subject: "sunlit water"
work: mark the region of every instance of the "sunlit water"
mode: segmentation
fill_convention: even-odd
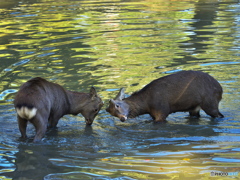
[[[126,180],[135,179],[208,179],[212,177],[211,172],[229,174],[221,179],[236,179],[240,177],[240,114],[239,110],[240,98],[240,57],[240,18],[239,14],[240,6],[239,1],[165,1],[158,0],[126,1],[72,1],[68,0],[58,1],[43,0],[35,1],[8,1],[0,0],[0,155],[0,179],[122,179]],[[110,98],[114,98],[121,87],[125,87],[127,95],[140,89],[152,80],[182,70],[199,70],[207,72],[216,78],[221,84],[224,90],[223,99],[220,105],[220,111],[226,118],[213,120],[202,111],[200,119],[190,119],[186,113],[176,113],[169,116],[166,124],[154,124],[148,115],[130,119],[124,123],[108,114],[105,110]],[[58,130],[48,132],[41,143],[21,142],[14,108],[12,104],[14,96],[21,84],[31,78],[39,76],[60,84],[70,90],[88,92],[93,84],[105,102],[105,105],[91,127],[86,126],[82,116],[65,116],[59,121]],[[30,137],[35,135],[33,126],[29,125],[27,133]]]

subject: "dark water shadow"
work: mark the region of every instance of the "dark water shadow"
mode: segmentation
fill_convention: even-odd
[[[206,42],[207,42],[211,39],[215,32],[210,28],[207,28],[212,25],[213,25],[216,18],[217,13],[219,10],[220,5],[219,1],[213,0],[215,1],[208,2],[210,1],[200,1],[195,4],[195,9],[194,14],[195,14],[193,18],[194,22],[190,24],[191,30],[188,30],[192,33],[188,36],[189,40],[180,43],[179,48],[184,49],[184,53],[180,53],[182,57],[177,59],[174,59],[174,63],[177,67],[177,65],[187,64],[201,59],[196,58],[192,55],[199,53],[204,53],[208,50],[208,46],[206,46]]]
[[[48,131],[45,138],[40,142],[34,143],[29,139],[20,142],[17,148],[18,150],[15,155],[8,159],[9,161],[13,161],[15,165],[15,170],[12,172],[2,173],[1,176],[5,176],[7,178],[11,178],[15,180],[20,180],[25,179],[29,180],[44,179],[45,175],[54,174],[68,172],[77,171],[78,167],[71,167],[64,166],[63,169],[60,165],[58,168],[58,162],[64,164],[63,155],[62,151],[68,149],[69,151],[74,149],[74,145],[72,144],[72,148],[69,148],[69,144],[72,142],[67,139],[65,142],[61,141],[62,136],[59,135],[60,133],[57,128]],[[92,135],[93,131],[92,126],[86,126],[81,135],[81,139],[85,139]]]

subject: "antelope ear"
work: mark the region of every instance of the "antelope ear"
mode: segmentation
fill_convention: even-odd
[[[110,99],[109,102],[111,104],[115,104],[115,101],[112,99]]]
[[[114,105],[115,107],[115,101],[112,99],[109,100],[109,105],[106,109],[106,111],[110,113],[111,111],[111,105]]]
[[[125,94],[124,93],[125,89],[123,88],[121,88],[118,94],[115,98],[115,100],[118,100],[123,101],[121,100],[125,98]]]
[[[93,97],[97,97],[97,93],[95,88],[93,87],[91,87],[90,91],[90,95],[93,99]]]

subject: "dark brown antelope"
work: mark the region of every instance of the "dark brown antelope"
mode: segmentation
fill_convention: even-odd
[[[26,138],[26,131],[27,123],[30,122],[33,124],[36,130],[36,134],[33,141],[40,141],[44,135],[47,129],[47,127],[52,128],[56,127],[60,118],[67,114],[71,114],[76,115],[80,113],[84,116],[86,124],[89,125],[93,124],[94,119],[103,105],[101,98],[97,94],[95,88],[91,88],[89,93],[73,92],[65,89],[61,86],[55,83],[50,82],[40,77],[36,77],[28,81],[21,86],[15,97],[14,104],[17,114],[19,129],[23,138]]]
[[[206,73],[198,71],[182,71],[177,73],[160,78],[153,81],[147,85],[139,91],[134,93],[128,98],[124,98],[124,89],[122,88],[119,92],[115,99],[111,99],[108,107],[106,110],[112,115],[119,118],[123,122],[128,118],[132,118],[144,114],[150,114],[155,122],[161,122],[165,121],[167,116],[171,113],[182,111],[187,111],[192,116],[200,117],[200,109],[202,109],[209,115],[214,118],[217,117],[224,117],[219,111],[218,107],[219,103],[222,98],[222,88],[218,81],[211,76]]]

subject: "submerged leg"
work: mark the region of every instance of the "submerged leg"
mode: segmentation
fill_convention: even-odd
[[[19,116],[17,117],[18,119],[18,124],[21,135],[21,138],[27,138],[26,131],[28,120],[24,119]]]
[[[204,111],[213,118],[221,117],[222,118],[224,117],[220,112],[218,108],[218,106],[219,102],[213,102],[209,103],[211,102],[206,102],[205,104],[204,102],[202,106],[201,106]]]
[[[47,118],[46,116],[44,117],[38,114],[38,115],[34,117],[31,121],[33,124],[36,130],[36,132],[33,142],[36,142],[41,140],[45,134],[47,129]]]
[[[189,115],[195,117],[199,118],[200,116],[200,110],[201,108],[202,107],[198,106],[193,109],[194,110],[189,111]]]
[[[156,109],[152,109],[150,113],[151,117],[155,120],[153,121],[157,123],[158,122],[166,122],[166,119],[168,115],[169,114],[165,112],[167,111],[158,110]]]
[[[47,128],[56,128],[59,120],[61,117],[62,116],[58,116],[55,115],[51,116],[49,118],[49,127]]]

